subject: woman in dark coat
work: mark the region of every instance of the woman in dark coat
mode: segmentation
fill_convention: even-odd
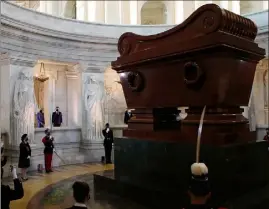
[[[26,173],[27,172],[27,168],[31,167],[30,166],[31,149],[29,144],[28,142],[28,138],[27,134],[23,134],[21,138],[20,150],[19,161],[18,167],[21,168],[22,180],[28,180]]]

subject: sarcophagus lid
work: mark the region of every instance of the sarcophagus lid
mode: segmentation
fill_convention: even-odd
[[[116,61],[112,62],[112,68],[120,73],[121,81],[128,108],[144,108],[167,107],[190,106],[247,106],[257,63],[265,56],[265,50],[259,47],[254,41],[257,34],[257,27],[254,22],[246,18],[223,9],[214,4],[208,4],[203,6],[198,9],[188,18],[181,24],[167,31],[155,35],[143,36],[132,33],[126,33],[121,36],[118,43],[118,50],[120,54]]]

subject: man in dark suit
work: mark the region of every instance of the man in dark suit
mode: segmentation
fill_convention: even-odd
[[[60,127],[62,123],[62,114],[59,110],[59,108],[57,105],[56,110],[57,111],[53,112],[52,117],[52,123],[54,127]]]
[[[90,188],[88,184],[84,182],[78,182],[78,181],[74,183],[72,187],[73,189],[73,195],[75,202],[75,204],[70,208],[67,209],[87,209],[87,203],[90,198]]]
[[[124,123],[127,124],[128,124],[128,122],[132,116],[131,110],[126,110],[125,112],[124,119]]]
[[[102,132],[105,139],[104,138],[104,143],[103,143],[105,150],[105,159],[107,164],[111,164],[112,163],[111,158],[111,154],[113,142],[113,131],[109,128],[109,124],[107,123],[105,128]]]
[[[13,168],[13,166],[11,166],[11,171],[13,179],[14,185],[14,189],[11,189],[9,186],[1,184],[1,209],[9,209],[10,201],[17,200],[23,198],[24,194],[23,186],[20,180],[18,179],[16,171],[16,168]],[[4,157],[4,163],[1,159],[1,166],[4,166],[6,162],[7,157]],[[1,180],[3,176],[3,168],[1,168]]]

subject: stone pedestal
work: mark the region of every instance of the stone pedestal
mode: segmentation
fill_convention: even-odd
[[[117,138],[115,141],[114,156],[115,154],[115,170],[113,176],[99,175],[95,175],[95,186],[99,194],[103,192],[112,192],[118,195],[123,195],[134,200],[155,208],[182,208],[188,201],[186,191],[188,191],[190,172],[190,166],[195,160],[195,145],[187,143],[160,142],[125,138]],[[201,149],[201,161],[208,165],[212,192],[212,206],[222,206],[229,202],[229,208],[236,205],[241,207],[234,208],[244,208],[239,204],[246,205],[241,199],[237,204],[232,200],[243,196],[250,192],[261,189],[268,184],[269,168],[264,166],[269,163],[267,144],[266,142],[251,142],[247,144],[242,144],[216,147],[216,146],[203,145]],[[147,204],[146,202],[142,195],[146,195],[147,199]],[[258,197],[253,196],[252,200]],[[109,185],[113,185],[114,189]]]

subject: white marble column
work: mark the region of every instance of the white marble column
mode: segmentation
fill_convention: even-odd
[[[79,78],[79,72],[74,68],[76,67],[68,67],[70,68],[66,71],[67,85],[67,126],[70,127],[76,127],[80,125],[80,119],[79,115],[81,111],[80,110],[80,105],[81,97],[80,99],[81,91],[81,84]]]
[[[120,24],[121,20],[121,5],[120,1],[112,1],[108,0],[110,1],[105,1],[105,23],[110,24]]]
[[[264,1],[263,2],[263,10],[268,10],[268,0]]]
[[[238,14],[240,14],[240,1],[233,0],[231,3],[232,3],[232,7],[230,9],[233,13]]]
[[[195,10],[195,1],[183,1],[184,13],[184,20],[188,18]]]
[[[135,25],[138,24],[138,14],[140,14],[140,12],[138,12],[138,1],[134,0],[130,1],[130,23],[131,25]]]
[[[49,77],[49,80],[45,82],[44,91],[44,109],[45,123],[45,127],[50,127],[52,126],[51,122],[52,118],[52,113],[54,110],[56,105],[55,102],[55,89],[57,77],[57,71],[54,71],[50,69],[45,69],[48,70],[46,73]]]
[[[179,24],[183,22],[184,20],[184,1],[175,1],[174,4],[175,4],[174,9],[175,7],[175,24]]]
[[[87,20],[87,1],[76,1],[76,19],[79,20],[83,20],[81,21]]]

